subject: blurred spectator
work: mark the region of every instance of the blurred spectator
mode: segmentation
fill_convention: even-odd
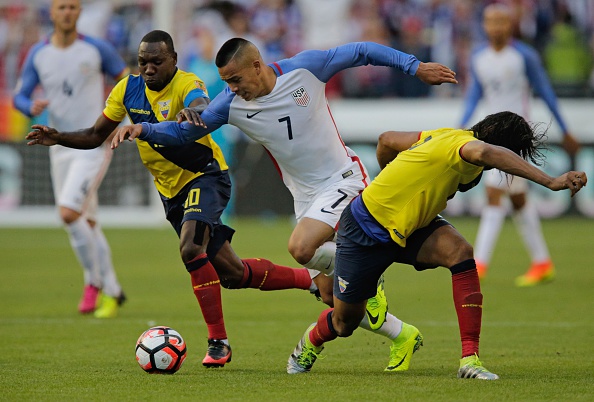
[[[431,49],[427,42],[425,30],[421,19],[414,16],[410,16],[402,21],[402,29],[398,38],[393,43],[393,47],[406,53],[413,54],[420,60],[424,62],[432,61],[431,54]],[[402,97],[427,97],[430,93],[431,87],[424,84],[414,77],[397,75],[391,70],[395,95]]]
[[[262,41],[264,48],[270,60],[278,60],[292,56],[301,50],[299,45],[300,39],[300,17],[296,6],[288,0],[261,0],[252,8],[251,15],[251,25],[253,29],[253,33]]]
[[[339,75],[341,83],[342,95],[346,97],[359,98],[379,98],[394,95],[394,88],[391,84],[393,68],[367,65],[342,71]],[[389,32],[379,14],[378,6],[373,6],[376,1],[364,0],[356,0],[353,5],[349,22],[351,28],[349,35],[345,37],[345,42],[366,41],[378,43],[387,46],[391,46]],[[397,70],[398,79],[404,74]]]
[[[592,68],[592,54],[585,39],[579,31],[573,24],[573,19],[569,11],[564,7],[560,7],[557,19],[551,30],[550,39],[544,49],[544,62],[554,89],[558,96],[575,97],[582,97],[588,95],[590,91],[587,85]]]
[[[328,97],[343,96],[437,96],[448,97],[461,95],[468,80],[467,66],[471,47],[484,38],[481,27],[481,13],[486,5],[497,2],[509,4],[519,22],[515,36],[533,45],[545,60],[555,86],[559,74],[561,96],[565,95],[564,89],[576,85],[566,81],[565,74],[583,86],[591,65],[592,49],[585,46],[586,38],[594,38],[594,0],[194,0],[190,2],[170,0],[176,10],[174,35],[178,37],[180,65],[201,50],[197,32],[207,28],[214,37],[215,49],[231,37],[242,36],[255,43],[263,52],[264,60],[275,60],[291,56],[304,49],[327,49],[349,41],[374,40],[416,55],[419,59],[439,62],[455,69],[460,85],[430,88],[419,85],[418,80],[399,79],[395,81],[376,68],[372,75],[361,71],[347,79],[335,77],[327,85]],[[135,66],[137,45],[141,36],[153,28],[152,0],[89,0],[84,3],[80,24],[82,32],[91,30],[96,36],[103,36],[118,49],[130,66]],[[0,7],[0,90],[11,90],[15,85],[16,72],[34,36],[46,35],[52,27],[46,2],[15,0],[8,6]],[[561,71],[558,60],[566,61],[571,61],[569,68]],[[559,17],[567,14],[572,15],[569,24]],[[390,85],[377,86],[377,82],[385,79]]]

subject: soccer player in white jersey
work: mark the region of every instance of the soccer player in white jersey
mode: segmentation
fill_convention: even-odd
[[[421,63],[415,57],[388,47],[368,42],[352,43],[325,51],[312,50],[303,52],[292,58],[265,65],[257,48],[252,43],[241,38],[233,38],[225,43],[218,52],[216,62],[221,78],[229,85],[225,91],[217,95],[201,115],[206,127],[197,126],[187,122],[169,122],[124,126],[117,131],[112,143],[113,148],[127,138],[131,140],[138,137],[161,146],[175,146],[196,140],[224,124],[231,124],[241,129],[245,134],[265,147],[279,171],[285,184],[293,196],[297,224],[289,240],[288,248],[295,260],[309,269],[325,303],[332,305],[332,275],[336,245],[332,240],[340,215],[347,204],[366,187],[368,179],[364,166],[354,152],[344,145],[330,112],[325,95],[325,85],[332,76],[344,69],[368,64],[394,67],[429,84],[456,83],[455,73],[445,66],[435,63]],[[423,337],[415,327],[404,323],[388,313],[382,283],[374,300],[368,304],[368,312],[361,324],[364,328],[376,331],[392,340],[390,361],[386,371],[402,371],[407,369],[416,343],[406,341]]]
[[[467,92],[461,126],[466,128],[481,97],[485,115],[507,110],[518,114],[528,119],[531,87],[546,103],[562,130],[564,147],[571,154],[576,153],[579,145],[570,134],[558,108],[557,100],[536,50],[526,44],[512,38],[513,28],[513,20],[510,8],[502,4],[493,4],[484,9],[483,26],[489,42],[478,47],[471,56],[471,83]],[[480,224],[475,244],[475,254],[477,269],[481,278],[486,275],[496,241],[506,215],[506,209],[502,204],[502,198],[505,194],[509,195],[514,212],[514,220],[530,253],[531,259],[531,267],[525,274],[516,278],[516,286],[531,286],[553,279],[555,271],[542,233],[539,216],[534,205],[527,200],[528,182],[523,178],[515,177],[511,180],[499,170],[494,169],[486,173],[485,182],[488,205],[482,211]]]
[[[64,131],[72,131],[92,125],[97,115],[102,112],[104,100],[104,73],[118,80],[129,72],[126,64],[113,47],[103,40],[84,36],[77,32],[76,23],[81,11],[80,0],[52,0],[50,15],[55,30],[49,36],[31,48],[25,62],[14,99],[14,106],[28,117],[39,116],[47,107],[51,126]],[[61,217],[69,236],[71,245],[84,270],[84,292],[78,307],[79,312],[85,314],[94,312],[97,318],[109,318],[117,315],[118,306],[123,302],[124,296],[113,267],[109,245],[96,219],[96,211],[98,202],[97,191],[111,160],[112,151],[106,146],[91,150],[78,150],[56,146],[50,149],[51,173],[55,199]],[[45,99],[33,99],[33,93],[38,84],[43,88]]]

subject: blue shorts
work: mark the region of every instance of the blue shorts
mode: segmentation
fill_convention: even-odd
[[[177,195],[170,199],[161,196],[167,219],[180,237],[182,224],[187,221],[198,221],[207,224],[210,229],[210,239],[207,248],[207,256],[212,260],[226,241],[230,242],[235,231],[231,228],[222,224],[221,216],[230,199],[231,191],[231,182],[227,171],[216,171],[218,172],[207,173],[198,177],[187,184]]]
[[[342,301],[349,303],[356,303],[370,298],[376,295],[378,280],[385,270],[394,262],[413,265],[418,271],[437,267],[418,263],[417,258],[419,250],[427,238],[439,227],[450,224],[439,215],[432,220],[430,224],[413,232],[407,239],[405,248],[392,241],[383,243],[371,238],[366,234],[353,216],[350,204],[341,215],[338,231],[334,278],[334,295]]]

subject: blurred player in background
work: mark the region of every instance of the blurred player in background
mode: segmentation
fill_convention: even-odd
[[[486,7],[484,11],[483,26],[489,42],[479,47],[471,56],[471,83],[466,96],[464,113],[462,118],[461,127],[466,127],[480,99],[484,98],[485,114],[508,110],[527,118],[529,114],[529,102],[531,95],[531,87],[546,103],[562,130],[564,148],[571,154],[575,154],[579,146],[575,139],[571,136],[560,114],[556,98],[536,50],[526,44],[513,39],[513,16],[510,8],[502,4],[494,4]],[[494,169],[486,173],[485,182],[488,205],[482,211],[480,224],[475,244],[476,263],[479,277],[483,278],[486,274],[499,233],[506,215],[506,210],[502,203],[502,196],[509,195],[514,212],[514,220],[530,253],[532,263],[530,269],[523,275],[516,278],[516,286],[531,286],[553,279],[555,272],[542,231],[538,214],[535,205],[527,200],[528,182],[520,177],[508,178],[500,171]]]
[[[382,171],[366,189],[347,206],[342,214],[338,231],[334,293],[334,309],[328,309],[320,314],[318,320],[309,327],[290,357],[288,364],[294,373],[309,372],[325,343],[339,337],[347,337],[351,335],[364,315],[366,299],[374,295],[376,281],[393,262],[415,266],[418,271],[444,266],[451,272],[453,299],[458,319],[462,351],[457,378],[473,378],[483,380],[496,380],[500,378],[486,369],[479,360],[479,340],[481,328],[483,300],[471,245],[439,214],[457,191],[467,191],[478,183],[484,169],[499,168],[508,173],[523,177],[555,191],[569,188],[572,196],[588,183],[585,173],[571,171],[554,179],[524,160],[537,163],[541,155],[539,151],[541,135],[521,117],[509,111],[487,116],[468,131],[448,128],[418,132],[386,132],[380,136],[377,152],[377,158]]]
[[[262,290],[300,289],[315,290],[307,270],[280,266],[264,259],[240,259],[229,245],[235,230],[222,224],[220,217],[229,200],[231,188],[227,165],[219,147],[209,135],[182,148],[166,147],[143,141],[137,142],[141,159],[154,178],[154,182],[163,203],[167,218],[180,238],[180,255],[190,275],[194,292],[207,325],[208,335],[208,350],[202,365],[209,367],[221,367],[230,362],[232,356],[224,321],[220,287],[233,288],[254,288]],[[127,114],[132,122],[156,122],[168,120],[184,119],[198,125],[202,124],[199,114],[210,101],[204,84],[196,75],[177,69],[177,56],[171,36],[164,31],[154,30],[143,36],[138,49],[138,65],[141,75],[130,75],[119,82],[108,97],[105,108],[93,126],[77,132],[59,132],[46,126],[34,125],[35,130],[28,135],[29,145],[41,144],[50,146],[56,143],[75,148],[92,148],[100,146]]]
[[[50,16],[55,28],[50,36],[37,44],[30,50],[25,62],[14,99],[14,106],[28,117],[39,116],[47,107],[51,125],[65,131],[71,131],[88,126],[102,109],[104,100],[104,73],[118,80],[129,72],[125,63],[113,47],[103,40],[82,35],[77,32],[76,24],[81,11],[80,0],[52,0]],[[102,318],[114,317],[125,297],[114,271],[109,245],[97,221],[98,190],[112,157],[112,152],[106,145],[93,150],[75,150],[57,146],[50,150],[51,173],[54,195],[61,219],[69,236],[71,245],[84,270],[84,292],[78,307],[79,312],[85,314],[94,312],[95,317]],[[44,91],[45,99],[32,99],[33,91],[40,84]]]
[[[130,139],[138,137],[150,143],[173,146],[196,141],[225,124],[234,125],[255,141],[263,145],[270,154],[294,200],[295,214],[298,222],[289,239],[288,249],[296,261],[309,269],[325,303],[332,305],[332,278],[336,245],[333,240],[340,215],[345,206],[364,189],[368,181],[367,173],[357,155],[343,143],[328,107],[324,86],[331,77],[344,69],[368,64],[394,67],[429,84],[456,83],[455,73],[445,66],[435,63],[421,63],[414,56],[371,42],[352,43],[325,51],[307,50],[292,58],[265,65],[257,46],[244,39],[232,38],[217,51],[216,62],[220,76],[229,86],[218,95],[201,115],[206,127],[185,123],[137,124],[120,128],[111,145],[116,148],[130,133]],[[401,321],[387,312],[387,302],[381,280],[377,286],[377,295],[371,298],[367,306],[367,314],[361,322],[363,327],[392,339],[390,361],[385,371],[402,371],[407,369],[413,352],[423,341],[418,329]]]

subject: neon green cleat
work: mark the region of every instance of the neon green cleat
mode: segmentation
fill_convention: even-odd
[[[388,304],[387,299],[385,295],[384,288],[384,276],[382,275],[378,281],[377,292],[375,296],[367,300],[366,313],[369,323],[371,330],[378,330],[382,326],[385,321],[388,310]]]
[[[316,323],[312,323],[308,328],[291,355],[288,360],[287,367],[287,374],[296,374],[309,372],[323,349],[323,346],[317,347],[313,345],[309,339],[309,334],[316,325]]]
[[[384,372],[399,372],[408,370],[412,356],[423,344],[423,336],[416,327],[403,322],[403,326],[401,332],[396,339],[393,340],[390,349],[390,361]]]
[[[499,376],[487,370],[482,364],[479,360],[477,355],[475,354],[470,356],[465,357],[460,360],[460,367],[457,374],[457,378],[473,378],[483,380],[495,380],[499,379]]]
[[[119,298],[106,295],[102,293],[100,296],[98,308],[95,310],[94,314],[95,318],[112,318],[116,317],[118,312],[119,306]]]

